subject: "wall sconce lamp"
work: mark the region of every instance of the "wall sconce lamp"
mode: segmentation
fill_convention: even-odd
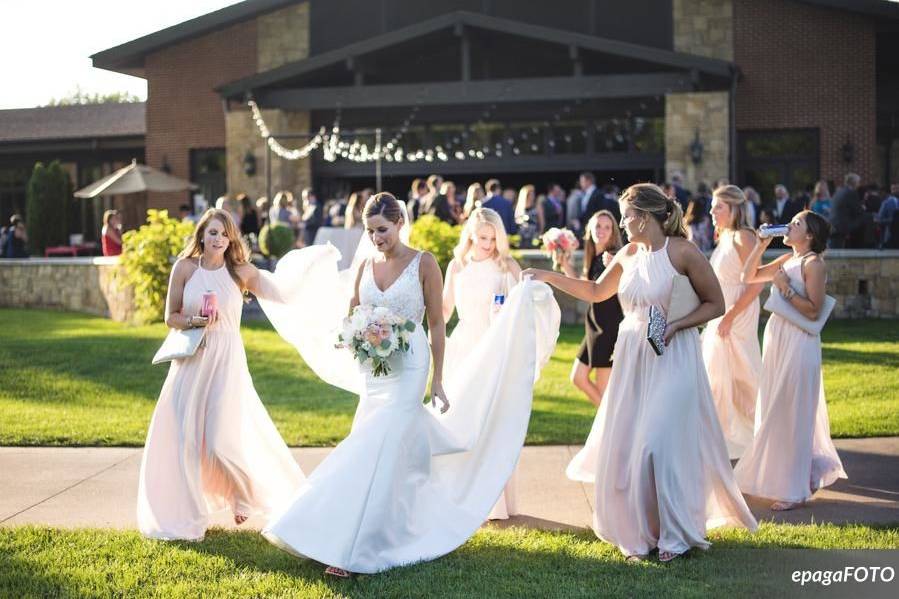
[[[243,160],[243,167],[244,173],[248,176],[253,176],[256,174],[257,166],[257,161],[255,156],[251,150],[247,150]]]
[[[847,164],[853,163],[854,159],[855,148],[851,141],[847,140],[847,142],[841,147],[840,151],[842,160]]]
[[[694,165],[698,165],[702,162],[704,147],[700,137],[699,130],[696,129],[694,138],[689,147],[691,159]]]
[[[163,155],[162,163],[160,169],[164,172],[168,174],[170,174],[172,171],[167,159],[167,155]]]

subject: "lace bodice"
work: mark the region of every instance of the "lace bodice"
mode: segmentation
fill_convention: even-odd
[[[419,275],[419,267],[422,255],[420,251],[410,262],[396,280],[384,291],[380,290],[374,280],[372,261],[367,261],[359,286],[359,296],[360,304],[386,307],[396,314],[417,323],[421,323],[425,312],[424,297]]]

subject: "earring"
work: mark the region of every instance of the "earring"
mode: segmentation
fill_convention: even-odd
[[[638,230],[642,233],[644,230],[646,225],[646,221],[645,220],[641,220]]]

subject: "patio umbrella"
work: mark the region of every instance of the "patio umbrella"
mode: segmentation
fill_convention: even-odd
[[[197,188],[197,186],[188,181],[173,176],[152,167],[140,164],[134,159],[131,164],[75,192],[75,197],[82,198],[90,198],[102,196],[122,195],[148,191],[161,192],[173,192],[184,191]]]

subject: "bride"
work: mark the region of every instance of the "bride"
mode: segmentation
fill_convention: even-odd
[[[384,307],[417,324],[408,352],[391,360],[392,373],[377,377],[354,362],[349,351],[333,349],[338,313],[333,307],[339,297],[338,252],[329,246],[314,246],[288,253],[268,282],[278,286],[286,303],[260,302],[279,333],[296,347],[307,362],[325,381],[359,392],[360,400],[351,431],[269,521],[263,533],[272,543],[294,554],[328,564],[327,574],[345,577],[352,573],[372,573],[445,555],[466,541],[480,526],[498,498],[518,459],[527,427],[534,374],[548,358],[558,333],[558,309],[547,286],[532,282],[518,286],[489,334],[494,343],[477,351],[498,351],[513,333],[522,339],[519,348],[508,351],[507,366],[486,372],[454,371],[444,382],[443,363],[445,327],[442,311],[442,275],[434,256],[414,250],[404,243],[408,230],[404,206],[388,193],[376,194],[363,209],[366,234],[375,251],[354,269],[351,307],[362,304]],[[421,404],[428,382],[432,354],[434,367],[427,407]],[[420,324],[427,315],[430,343]]]

